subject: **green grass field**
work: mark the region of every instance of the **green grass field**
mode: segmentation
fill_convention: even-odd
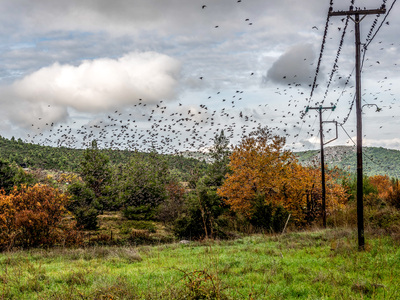
[[[178,243],[154,246],[126,247],[93,247],[82,249],[59,249],[20,251],[0,254],[0,299],[295,299],[400,299],[400,256],[399,243],[386,236],[375,237],[367,236],[367,246],[365,251],[357,251],[355,233],[347,229],[329,229],[273,236],[254,235],[231,241],[211,241],[199,243],[182,244]]]

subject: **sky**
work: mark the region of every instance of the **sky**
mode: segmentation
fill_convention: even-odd
[[[101,147],[144,150],[154,148],[161,152],[205,149],[212,145],[214,136],[223,130],[233,145],[239,143],[243,136],[260,127],[268,126],[274,133],[286,138],[287,148],[296,151],[319,149],[319,111],[311,109],[305,114],[305,107],[337,107],[334,111],[327,109],[323,111],[324,143],[336,138],[336,120],[338,139],[326,145],[354,145],[356,134],[354,95],[355,38],[353,21],[344,17],[330,17],[324,45],[323,41],[330,1],[326,0],[191,0],[57,0],[0,0],[0,135],[8,138],[15,137],[31,143],[82,148],[95,139]],[[362,86],[363,124],[363,145],[400,150],[399,123],[400,74],[399,37],[400,19],[394,17],[400,13],[400,6],[393,0],[356,0],[354,7],[377,9],[385,2],[389,13],[385,16],[368,15],[361,21],[361,42],[368,46],[363,52]],[[350,1],[338,0],[332,2],[334,11],[349,9]],[[318,65],[319,71],[312,89]]]

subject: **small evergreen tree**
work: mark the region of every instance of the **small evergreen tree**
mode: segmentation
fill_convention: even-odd
[[[229,140],[225,135],[222,129],[220,133],[215,135],[214,144],[210,151],[210,155],[213,161],[207,166],[206,175],[198,180],[195,185],[195,189],[188,198],[185,211],[176,221],[174,225],[175,234],[183,238],[191,238],[195,239],[220,237],[224,235],[222,229],[225,222],[220,218],[226,210],[227,212],[227,207],[220,196],[216,192],[218,187],[222,186],[225,176],[229,170],[228,166],[229,160]]]
[[[7,161],[0,159],[0,189],[4,189],[7,194],[16,186],[20,186],[21,184],[32,185],[37,182],[33,175],[26,173],[22,168],[18,166],[14,163],[12,164]]]
[[[168,166],[165,160],[154,151],[149,154],[145,155],[137,153],[123,169],[119,182],[120,201],[123,207],[123,212],[126,217],[130,219],[154,219],[156,215],[156,209],[167,197],[166,185],[170,182],[170,175]]]
[[[68,191],[71,196],[67,206],[67,209],[71,211],[75,216],[77,222],[77,226],[89,230],[94,230],[98,228],[98,219],[99,211],[98,209],[99,205],[97,201],[94,193],[85,183],[81,182],[76,182],[68,186]]]
[[[14,186],[14,179],[15,173],[8,162],[3,160],[0,160],[0,188],[4,189],[8,194],[13,188]]]
[[[109,157],[100,151],[97,147],[97,142],[93,140],[91,148],[85,150],[81,164],[80,172],[83,182],[77,182],[69,186],[68,190],[71,196],[71,200],[67,208],[73,212],[77,221],[77,225],[87,229],[96,229],[98,226],[97,218],[101,211],[110,208],[110,204],[108,192],[111,179],[111,168],[109,165]]]
[[[111,175],[112,173],[110,165],[110,160],[108,156],[100,151],[97,146],[97,142],[93,140],[91,148],[86,149],[83,155],[83,159],[81,162],[80,170],[80,174],[87,187],[91,189],[95,196],[96,200],[99,210],[110,209],[108,194],[109,187],[111,180]]]
[[[210,151],[210,155],[212,159],[212,163],[208,166],[205,179],[204,177],[204,183],[208,186],[218,187],[222,185],[225,175],[230,171],[228,166],[229,162],[229,153],[230,155],[229,146],[229,139],[224,135],[224,130],[220,130],[220,134],[216,134],[214,138],[214,144]]]

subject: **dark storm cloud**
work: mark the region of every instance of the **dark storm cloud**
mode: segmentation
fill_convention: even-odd
[[[290,48],[275,61],[263,79],[263,83],[266,84],[270,81],[273,83],[282,85],[293,84],[299,84],[308,86],[312,82],[315,71],[314,60],[315,62],[315,52],[311,44],[300,44]]]

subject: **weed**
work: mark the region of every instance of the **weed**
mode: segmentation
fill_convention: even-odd
[[[211,274],[205,269],[201,270],[195,270],[191,272],[180,270],[183,274],[182,280],[186,288],[186,295],[191,299],[229,299],[223,293],[220,280],[215,275]]]
[[[372,288],[371,284],[364,282],[357,282],[353,284],[351,288],[353,291],[369,297],[371,296],[373,291],[373,286]]]
[[[90,283],[89,278],[90,270],[86,270],[78,270],[67,274],[63,280],[66,284],[70,286],[81,285],[87,285]]]
[[[114,282],[106,285],[98,289],[87,298],[92,299],[113,300],[116,299],[137,299],[136,288],[133,284],[129,283],[125,278],[120,277]]]
[[[292,274],[288,272],[284,272],[283,276],[285,281],[287,282],[285,283],[289,285],[293,283],[293,276]]]

